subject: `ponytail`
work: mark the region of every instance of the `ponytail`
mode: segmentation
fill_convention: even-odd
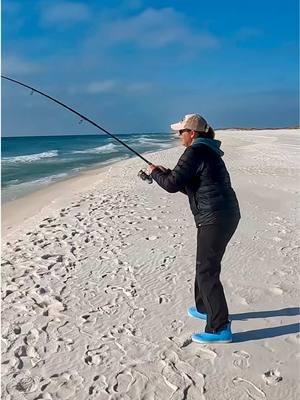
[[[210,125],[209,128],[207,132],[197,132],[197,137],[207,138],[214,139],[215,137],[215,132],[214,130]]]

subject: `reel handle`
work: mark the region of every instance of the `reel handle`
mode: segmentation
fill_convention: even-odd
[[[148,174],[147,174],[145,169],[141,169],[138,173],[138,177],[139,177],[143,180],[147,182],[148,184],[152,184],[153,183],[153,179],[150,174],[149,176]]]

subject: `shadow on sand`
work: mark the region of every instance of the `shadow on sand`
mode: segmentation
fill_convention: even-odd
[[[260,329],[233,334],[233,342],[237,343],[242,342],[248,341],[252,341],[264,339],[290,334],[297,333],[299,332],[299,323],[296,323],[288,325]]]
[[[291,334],[298,333],[300,327],[299,323],[295,323],[289,325],[272,327],[254,330],[238,333],[233,333],[233,341],[237,343],[239,342],[252,341],[270,338]],[[230,320],[246,320],[256,318],[265,318],[285,316],[295,316],[300,315],[300,307],[292,307],[290,308],[285,308],[277,310],[250,312],[243,313],[230,315]]]
[[[244,320],[256,318],[265,318],[283,316],[293,316],[300,315],[300,308],[298,307],[293,307],[289,308],[285,308],[277,310],[250,312],[235,314],[230,314],[230,319],[233,320]]]

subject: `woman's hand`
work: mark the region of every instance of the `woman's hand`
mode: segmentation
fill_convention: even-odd
[[[168,169],[163,166],[158,166],[156,167],[162,171],[162,172],[167,173],[168,171]]]
[[[158,169],[165,173],[168,171],[167,168],[166,168],[162,166],[157,166],[153,164],[149,164],[151,165],[148,165],[148,171],[150,175],[152,173],[154,169]]]
[[[149,164],[148,167],[148,173],[151,174],[152,173],[154,169],[159,168],[157,166],[153,164]]]

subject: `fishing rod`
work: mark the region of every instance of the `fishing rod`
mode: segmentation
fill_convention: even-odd
[[[124,146],[149,165],[153,164],[145,158],[140,154],[117,137],[93,121],[75,110],[62,102],[39,90],[33,87],[16,80],[3,75],[1,75],[1,78],[27,88],[31,90],[31,93],[35,92],[49,99],[65,108],[75,114],[79,116],[81,120],[85,120],[105,133],[117,141]],[[139,171],[138,176],[143,180],[147,181],[148,183],[152,183],[152,179],[151,175],[148,175],[144,169]]]

